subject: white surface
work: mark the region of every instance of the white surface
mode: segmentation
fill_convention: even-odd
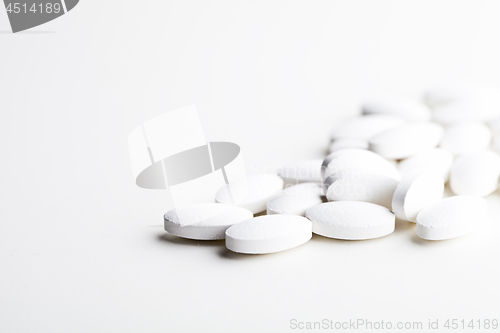
[[[169,110],[196,103],[208,141],[223,140],[240,144],[248,169],[268,169],[296,160],[323,157],[335,120],[354,115],[363,97],[378,90],[416,97],[429,82],[462,79],[500,84],[500,49],[498,41],[500,2],[491,1],[366,1],[271,2],[163,1],[152,4],[115,0],[101,1],[83,0],[69,14],[21,35],[1,34],[0,169],[0,332],[15,332],[289,332],[291,320],[345,320],[359,318],[397,321],[459,318],[492,318],[500,314],[500,266],[495,264],[500,256],[500,199],[497,192],[488,198],[490,221],[478,232],[445,242],[426,242],[417,237],[413,223],[397,222],[395,233],[383,238],[359,242],[338,241],[316,236],[308,243],[293,250],[266,256],[238,256],[226,251],[223,241],[201,242],[184,240],[164,234],[161,217],[168,209],[166,192],[143,190],[135,187],[126,144],[129,133],[144,121]],[[6,12],[0,9],[0,31],[9,30]]]

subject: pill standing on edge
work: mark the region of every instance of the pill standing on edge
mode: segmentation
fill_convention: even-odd
[[[450,186],[452,191],[458,195],[468,195],[485,196],[490,194],[498,188],[498,183],[500,175],[500,155],[492,151],[482,151],[484,152],[473,153],[460,156],[453,164],[450,174]]]
[[[252,218],[253,214],[249,210],[239,207],[216,203],[201,203],[197,204],[193,204],[181,207],[168,211],[164,216],[164,229],[169,233],[184,238],[200,240],[209,240],[224,239],[226,229],[232,225]]]
[[[249,210],[254,214],[262,212],[266,210],[266,202],[282,191],[284,183],[282,178],[276,175],[268,174],[256,174],[254,175],[249,175],[244,179],[240,179],[235,181],[229,185],[224,186],[219,189],[215,195],[215,199],[217,203],[232,204],[245,208]]]
[[[260,216],[234,225],[226,230],[226,247],[230,250],[234,252],[249,254],[262,254],[278,252],[293,248],[303,244],[310,240],[312,236],[312,222],[304,217],[293,215],[279,214],[281,215],[274,215]]]
[[[395,228],[395,216],[390,210],[384,207],[370,203],[351,201],[340,201],[320,204],[311,208],[306,211],[306,217],[312,221],[313,233],[327,237],[332,238],[348,240],[360,240],[376,238],[385,236],[393,232]]]
[[[436,173],[423,170],[416,170],[404,175],[397,186],[392,199],[392,210],[397,217],[404,220],[415,222],[419,212],[425,208],[439,201],[443,197],[444,189],[444,184],[442,176]]]
[[[487,219],[487,203],[485,199],[477,196],[462,195],[446,198],[422,210],[417,217],[417,226],[416,231],[418,236],[427,240],[442,240],[449,239],[461,236],[477,228],[483,221]]]

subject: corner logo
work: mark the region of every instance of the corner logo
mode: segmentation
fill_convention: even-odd
[[[65,14],[74,8],[78,4],[79,0],[17,0],[4,0],[4,2],[6,9],[13,33],[29,29],[33,27],[38,26],[55,19]]]

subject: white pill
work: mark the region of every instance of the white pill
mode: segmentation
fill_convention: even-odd
[[[404,220],[415,222],[419,212],[442,199],[444,191],[444,185],[443,178],[439,174],[426,171],[416,170],[403,176],[394,193],[392,201],[392,210],[397,217]]]
[[[234,225],[226,230],[226,246],[229,250],[240,253],[253,254],[259,254],[272,253],[287,250],[303,244],[310,240],[312,236],[312,226],[311,221],[301,216],[280,214],[282,215],[270,215],[257,217]]]
[[[441,240],[453,238],[461,236],[477,228],[481,223],[487,219],[487,203],[485,199],[475,196],[464,195],[446,198],[424,209],[418,214],[416,231],[418,236],[427,240]]]
[[[317,183],[313,183],[309,182],[310,183],[302,183],[291,186],[287,186],[280,194],[281,195],[319,195],[319,196],[323,195],[323,190],[321,185]]]
[[[500,153],[500,136],[495,136],[492,141],[492,145],[491,146],[494,151],[498,153]]]
[[[289,214],[303,216],[308,208],[312,207],[318,204],[322,203],[322,199],[320,195],[297,195],[281,195],[274,198],[267,202],[267,215],[276,214]]]
[[[278,175],[282,177],[287,184],[291,183],[312,182],[322,182],[321,173],[321,165],[323,160],[319,159],[313,160],[303,160],[292,163],[282,166],[278,172]]]
[[[492,193],[498,188],[498,184],[500,173],[500,156],[496,153],[492,151],[482,151],[484,152],[473,153],[460,156],[454,163],[450,173],[450,186],[452,191],[458,195],[466,195],[485,196]]]
[[[326,179],[324,184],[326,197],[330,201],[358,201],[367,202],[391,208],[393,194],[398,184],[398,180],[392,177],[382,174],[372,173],[368,173],[364,170],[354,169],[348,169],[333,174]]]
[[[361,139],[345,138],[339,138],[341,139],[337,139],[331,143],[329,147],[329,151],[330,153],[343,149],[351,148],[364,149],[368,149],[368,141],[366,140]]]
[[[331,136],[332,140],[343,139],[350,139],[367,140],[372,136],[391,128],[401,125],[405,122],[402,118],[390,115],[382,114],[374,114],[370,115],[360,116],[343,120],[333,129]]]
[[[217,203],[231,204],[248,209],[255,214],[266,210],[266,203],[273,197],[282,191],[284,183],[282,178],[275,175],[267,174],[259,174],[257,175],[250,175],[243,179],[236,180],[229,185],[225,185],[218,190],[215,196],[215,199]]]
[[[169,233],[184,238],[200,240],[207,240],[224,239],[226,229],[235,224],[252,218],[253,214],[249,210],[239,207],[216,203],[200,203],[177,208],[169,211],[164,216],[164,229]]]
[[[498,94],[498,88],[491,86],[487,86],[473,83],[457,82],[449,82],[445,84],[438,84],[428,88],[425,92],[424,95],[425,102],[429,105],[434,106],[445,103],[456,102],[480,100],[489,99]]]
[[[367,150],[357,149],[345,149],[333,153],[327,156],[323,162],[322,167],[322,174],[325,178],[339,171],[346,170],[354,168],[360,170],[358,171],[364,170],[371,173],[377,173],[389,176],[398,180],[400,179],[400,174],[395,165],[379,155]]]
[[[435,148],[423,152],[403,160],[398,163],[398,168],[402,176],[412,171],[422,169],[440,174],[445,182],[447,182],[454,157],[452,153],[444,149],[439,148]]]
[[[445,130],[445,132],[440,144],[440,147],[448,150],[456,155],[466,154],[483,150],[487,148],[491,142],[492,136],[490,129],[482,123],[478,122],[460,122],[449,126]]]
[[[395,216],[390,210],[384,207],[369,203],[350,201],[341,201],[320,204],[311,208],[306,211],[306,217],[312,221],[313,233],[331,238],[350,240],[360,240],[376,238],[385,236],[393,232],[395,228]]]
[[[409,157],[435,147],[439,144],[444,132],[443,127],[434,123],[410,123],[388,130],[373,137],[369,141],[369,149],[388,159],[401,159]]]
[[[464,101],[448,103],[436,106],[433,110],[433,120],[444,125],[448,125],[459,122],[479,121],[480,122],[490,121],[498,117],[498,112],[500,109],[500,103],[493,101],[483,100],[485,101]]]
[[[489,122],[488,121],[488,125],[493,135],[500,135],[500,118],[495,118],[497,119],[494,119]]]
[[[386,114],[400,117],[407,120],[414,121],[426,121],[431,119],[431,109],[426,105],[418,101],[397,96],[381,96],[372,98],[364,102],[362,106],[362,110],[363,114]]]

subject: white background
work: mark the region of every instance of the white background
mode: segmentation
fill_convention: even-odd
[[[209,140],[233,141],[241,146],[248,168],[261,170],[299,159],[322,157],[328,144],[329,132],[337,120],[356,113],[363,96],[377,91],[393,92],[418,98],[425,86],[436,81],[461,79],[500,84],[500,1],[176,1],[84,0],[65,16],[23,33],[11,34],[6,12],[0,8],[0,332],[290,332],[290,319],[302,321],[365,319],[376,321],[423,321],[426,327],[428,320],[500,318],[499,220],[500,201],[498,193],[488,198],[491,219],[481,231],[449,242],[428,242],[419,240],[411,223],[398,223],[396,232],[385,238],[358,242],[338,241],[315,236],[309,243],[287,252],[260,256],[235,255],[225,250],[223,241],[203,242],[183,240],[164,234],[161,215],[167,210],[165,192],[142,190],[135,186],[128,158],[127,138],[130,131],[144,121],[169,110],[196,103]]]

